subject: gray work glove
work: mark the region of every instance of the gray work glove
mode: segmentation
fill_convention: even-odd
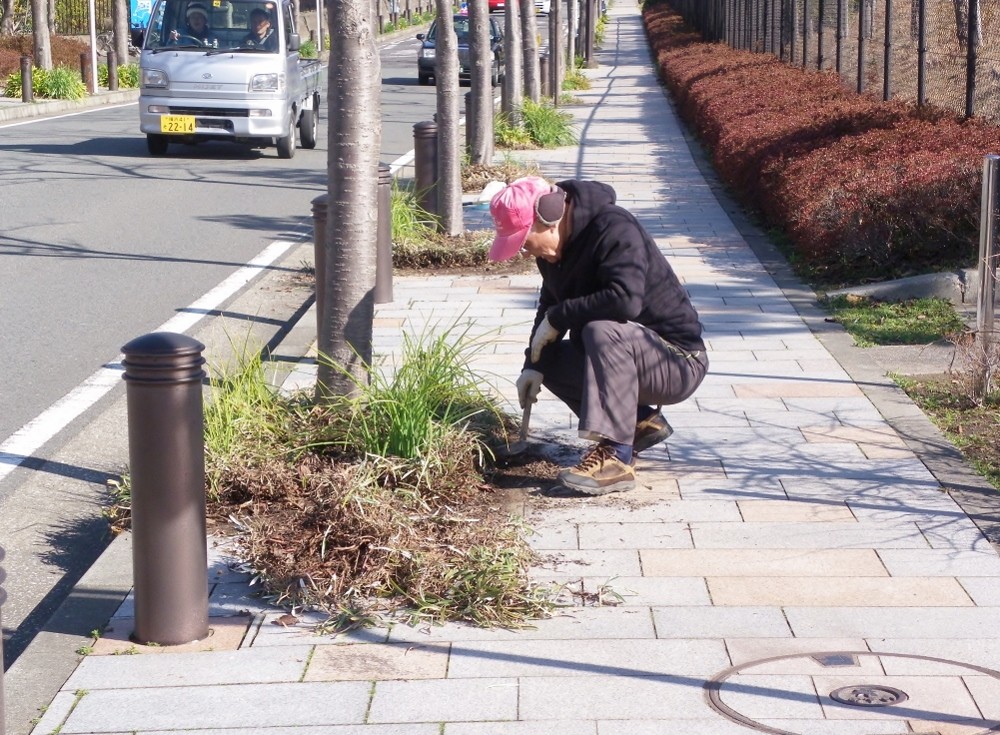
[[[542,349],[544,346],[557,340],[559,336],[559,332],[550,323],[546,315],[538,325],[532,337],[530,347],[530,358],[532,363],[538,362],[540,358]]]
[[[544,376],[538,371],[526,367],[521,373],[516,382],[520,407],[525,408],[529,403],[533,403],[537,401],[537,397],[541,389]]]

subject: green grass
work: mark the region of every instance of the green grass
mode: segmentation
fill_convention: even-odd
[[[901,301],[880,301],[866,297],[838,296],[821,301],[821,305],[830,312],[832,320],[841,324],[861,347],[880,345],[914,345],[927,344],[944,339],[963,330],[964,324],[949,301],[938,298],[926,298]]]
[[[494,127],[496,144],[503,148],[526,148],[530,147],[551,148],[576,144],[578,140],[572,124],[572,115],[554,106],[549,102],[535,103],[527,99],[512,120],[501,115],[497,117]]]

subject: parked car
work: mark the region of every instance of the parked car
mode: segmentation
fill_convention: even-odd
[[[535,0],[536,13],[547,15],[550,11],[551,5],[551,0]],[[489,10],[492,12],[505,10],[505,0],[488,0]]]
[[[418,80],[421,85],[427,85],[435,75],[436,61],[436,40],[439,26],[435,19],[426,34],[417,34],[416,38],[422,41],[418,54]],[[470,18],[466,15],[454,15],[453,22],[458,41],[459,71],[460,79],[467,80],[471,78],[471,67],[469,43]],[[505,69],[503,43],[503,34],[500,23],[491,17],[489,21],[492,62],[491,81],[493,86],[497,86],[504,75]]]

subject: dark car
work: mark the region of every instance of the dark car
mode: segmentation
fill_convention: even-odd
[[[417,34],[417,38],[422,41],[421,47],[418,51],[418,80],[421,85],[427,85],[435,75],[436,57],[436,40],[438,25],[435,19],[426,34]],[[471,68],[469,42],[470,20],[467,15],[455,15],[453,19],[454,27],[457,36],[460,79],[466,80],[470,79]],[[505,72],[502,30],[500,24],[491,17],[489,23],[491,41],[492,61],[491,81],[493,86],[498,86]]]

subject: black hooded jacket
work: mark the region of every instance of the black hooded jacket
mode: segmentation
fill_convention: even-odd
[[[610,185],[591,181],[568,180],[557,183],[572,204],[570,233],[558,262],[551,263],[539,258],[536,263],[543,279],[535,328],[547,314],[550,325],[561,332],[569,331],[571,340],[579,340],[579,332],[586,323],[599,320],[630,321],[646,326],[674,345],[688,352],[704,350],[699,319],[686,291],[657,245],[632,214],[615,204],[616,194]]]

